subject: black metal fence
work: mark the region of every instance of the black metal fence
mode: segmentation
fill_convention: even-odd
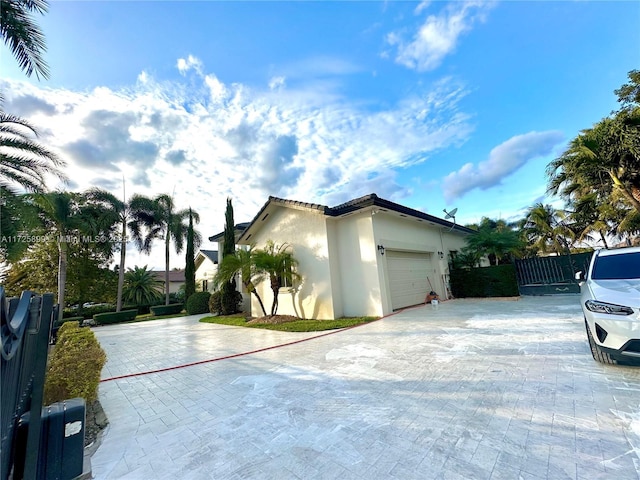
[[[586,272],[593,252],[583,253],[559,256],[539,257],[515,260],[516,274],[521,295],[533,295],[561,293],[579,293],[579,287],[574,274],[579,271]]]
[[[0,286],[0,337],[1,341],[0,402],[0,480],[7,480],[12,473],[15,458],[18,453],[25,459],[23,479],[36,479],[38,458],[40,450],[41,418],[49,337],[52,323],[56,314],[52,293],[37,297],[31,292],[23,292],[20,299],[6,300],[4,288]],[[16,433],[18,421],[25,412],[31,412],[25,452],[16,452]]]

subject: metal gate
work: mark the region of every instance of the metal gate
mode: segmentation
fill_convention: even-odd
[[[586,272],[590,263],[592,252],[559,256],[539,257],[515,260],[515,264],[519,290],[521,295],[538,295],[580,293],[579,283],[575,280],[575,273],[579,271]]]
[[[36,479],[38,457],[42,454],[40,441],[41,429],[41,415],[48,345],[52,320],[57,313],[54,307],[52,294],[37,296],[29,292],[23,292],[21,298],[6,301],[3,287],[0,287],[0,358],[1,362],[0,389],[0,480],[10,479],[15,459],[21,455],[24,460],[24,479]],[[26,412],[30,412],[30,417],[25,452],[17,452],[16,435],[19,418]]]

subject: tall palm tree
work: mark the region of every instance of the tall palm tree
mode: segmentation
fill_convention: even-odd
[[[267,315],[264,305],[255,285],[263,281],[266,272],[257,267],[257,252],[252,244],[248,250],[239,249],[232,255],[227,255],[219,265],[218,270],[214,278],[214,282],[218,287],[235,279],[236,276],[239,272],[243,284],[248,292],[254,295],[258,301],[265,317]]]
[[[640,127],[640,107],[634,110],[619,112],[616,116],[603,119],[591,128],[584,130],[570,142],[569,146],[562,155],[551,162],[546,169],[549,178],[548,189],[550,193],[557,194],[568,200],[575,199],[592,192],[602,196],[609,196],[614,191],[620,192],[631,206],[640,212]]]
[[[529,208],[523,221],[523,225],[522,229],[526,239],[536,250],[545,253],[552,251],[558,254],[569,253],[569,242],[572,241],[575,235],[565,222],[566,214],[562,211],[554,209],[551,205],[544,205],[541,203],[537,203]]]
[[[39,210],[40,217],[48,232],[57,243],[58,251],[58,303],[61,312],[64,306],[66,279],[68,244],[73,241],[81,224],[78,198],[78,194],[69,192],[53,192],[42,194],[33,194],[33,200]]]
[[[278,294],[283,282],[289,285],[293,285],[293,282],[300,279],[300,275],[294,270],[298,262],[294,257],[289,244],[284,243],[278,246],[273,241],[269,240],[264,249],[255,251],[255,263],[257,269],[263,271],[269,276],[271,288],[273,293],[273,301],[271,309],[271,316],[276,315],[278,306]]]
[[[165,305],[170,303],[169,294],[170,248],[172,242],[177,254],[182,253],[188,229],[189,209],[177,210],[172,196],[165,194],[160,194],[152,200],[141,196],[134,196],[130,204],[132,209],[136,211],[139,221],[135,224],[130,224],[132,235],[139,249],[144,252],[149,252],[154,239],[163,239],[165,243]],[[192,210],[191,214],[194,222],[199,223],[200,219],[198,213]],[[197,243],[201,243],[201,237],[198,232],[194,232],[194,238]]]
[[[0,111],[0,188],[4,191],[16,193],[11,187],[18,186],[30,192],[46,192],[46,175],[50,174],[66,182],[66,176],[59,170],[66,165],[55,153],[39,144],[33,139],[38,137],[38,133],[35,127],[28,122],[16,116]]]
[[[128,203],[125,199],[121,200],[111,193],[101,189],[95,188],[85,193],[90,201],[99,205],[117,216],[119,224],[119,238],[118,236],[120,254],[118,274],[118,286],[116,300],[116,311],[121,311],[123,302],[123,294],[125,271],[125,266],[128,238],[128,231],[132,232],[134,240],[144,253],[149,253],[151,246],[150,239],[146,246],[141,232],[144,227],[152,227],[156,219],[148,213],[147,206],[153,203],[152,199],[139,195],[134,196]]]
[[[474,227],[478,232],[467,237],[466,242],[469,249],[478,253],[482,256],[487,255],[491,265],[496,265],[499,263],[509,263],[511,256],[519,256],[523,250],[524,246],[519,234],[508,223],[503,220],[493,220],[486,217],[483,217],[479,225]]]
[[[29,78],[34,72],[37,78],[49,79],[49,69],[43,58],[43,54],[46,50],[45,38],[39,26],[34,22],[32,13],[45,14],[48,9],[48,2],[44,0],[0,0],[0,35],[18,62],[20,67]]]

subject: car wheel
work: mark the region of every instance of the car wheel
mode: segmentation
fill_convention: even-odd
[[[589,344],[592,355],[595,360],[601,363],[608,364],[617,364],[617,361],[612,358],[609,354],[601,350],[597,345],[594,340],[591,332],[589,328],[588,324],[585,319],[585,326],[587,334]]]

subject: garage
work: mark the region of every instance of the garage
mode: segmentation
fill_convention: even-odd
[[[428,253],[405,252],[401,251],[390,251],[386,251],[387,259],[388,274],[392,308],[394,310],[405,307],[423,303],[426,295],[431,289],[429,282],[435,287],[436,273],[432,263],[432,254]]]

